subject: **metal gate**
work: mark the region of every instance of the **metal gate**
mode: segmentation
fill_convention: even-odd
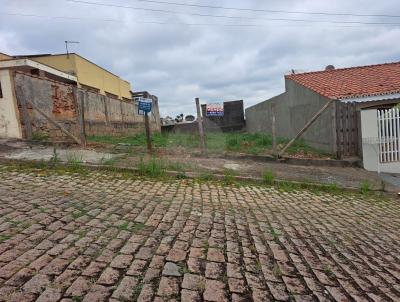
[[[377,110],[378,130],[379,152],[379,159],[381,163],[385,163],[394,162],[400,161],[400,108],[393,108],[391,109]]]
[[[346,103],[336,102],[336,128],[337,156],[340,160],[345,157],[350,157],[359,156],[360,146],[359,148],[360,140],[360,136],[359,132],[360,126],[360,117],[357,111],[355,103]]]

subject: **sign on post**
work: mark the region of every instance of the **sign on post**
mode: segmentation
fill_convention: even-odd
[[[147,148],[150,154],[152,153],[152,147],[151,136],[150,123],[148,113],[150,113],[152,109],[152,99],[147,98],[139,98],[137,99],[138,103],[138,114],[140,115],[144,115],[145,127],[147,144]]]
[[[152,111],[152,99],[140,98],[138,100],[138,114],[140,115],[144,115]]]
[[[224,107],[223,103],[211,103],[206,105],[206,116],[215,116],[220,117],[224,116]]]

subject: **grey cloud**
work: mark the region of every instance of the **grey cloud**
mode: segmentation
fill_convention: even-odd
[[[56,53],[64,51],[64,40],[79,40],[81,44],[70,46],[72,50],[105,67],[131,82],[134,90],[147,90],[159,96],[162,114],[194,113],[194,98],[199,97],[204,101],[244,99],[245,105],[249,106],[282,92],[284,88],[283,75],[293,69],[306,71],[323,69],[328,63],[340,67],[395,61],[399,61],[400,45],[400,27],[380,26],[339,27],[330,25],[281,22],[265,22],[258,20],[230,20],[166,14],[72,4],[62,0],[47,1],[39,0],[34,3],[28,0],[14,1],[1,0],[2,11],[26,13],[54,16],[75,16],[84,18],[119,19],[124,23],[87,21],[71,21],[51,19],[0,16],[0,51],[11,53]],[[400,15],[400,8],[396,0],[372,1],[354,1],[285,0],[266,4],[262,0],[248,1],[231,0],[219,1],[192,0],[191,3],[273,9],[367,13],[381,14],[387,13]],[[183,11],[231,15],[238,16],[337,20],[388,21],[387,19],[325,16],[307,16],[299,14],[270,14],[251,12],[243,12],[150,5],[129,0],[112,1],[112,3]],[[147,24],[140,21],[242,24],[265,24],[264,27],[245,28]],[[399,19],[388,19],[393,22],[400,22]]]

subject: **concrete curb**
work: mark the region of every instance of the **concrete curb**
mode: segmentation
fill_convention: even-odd
[[[92,163],[81,163],[81,166],[90,170],[95,171],[103,171],[124,172],[128,172],[139,173],[139,169],[131,167],[110,166]],[[298,185],[302,185],[306,186],[323,188],[329,186],[329,184],[319,183],[305,182],[289,180],[279,179],[275,179],[273,184],[288,183]],[[182,175],[189,179],[193,179],[201,177],[202,173],[192,172],[182,172],[166,170],[165,172],[167,176],[177,178]],[[6,164],[10,163],[15,164],[22,163],[37,164],[43,162],[48,163],[51,161],[45,161],[17,159],[0,158],[0,164],[2,163]],[[258,177],[236,176],[232,176],[233,180],[240,181],[247,181],[259,184],[265,184],[262,178]],[[350,192],[359,192],[361,189],[353,187],[338,186],[338,189]],[[214,180],[224,181],[225,175],[221,174],[217,174],[211,173]],[[73,165],[71,165],[65,162],[58,162],[57,164],[64,167],[69,167]],[[382,187],[381,189],[371,189],[372,192],[385,192]],[[394,192],[386,191],[388,193],[398,193]]]
[[[231,160],[250,160],[258,162],[271,162],[284,163],[292,165],[311,166],[315,166],[319,167],[323,166],[330,167],[359,167],[359,160],[345,160],[323,159],[308,159],[300,158],[284,157],[278,160],[275,157],[266,155],[265,156],[255,155],[232,155],[228,154],[222,155],[213,155],[214,158],[219,158]],[[202,158],[208,158],[203,156],[199,155],[195,157]]]

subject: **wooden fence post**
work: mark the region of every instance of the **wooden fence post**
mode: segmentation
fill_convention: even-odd
[[[150,154],[152,154],[152,147],[151,136],[150,123],[148,113],[146,110],[145,115],[145,128],[146,132],[147,148]]]
[[[277,153],[277,149],[276,132],[276,124],[275,107],[275,103],[272,103],[271,106],[271,119],[272,123],[271,127],[272,135],[272,144],[273,154],[276,155]]]
[[[207,153],[206,150],[206,145],[204,132],[203,123],[203,119],[201,114],[200,103],[199,98],[195,98],[197,113],[197,118],[199,131],[201,148],[202,155],[204,155]]]
[[[54,126],[58,128],[65,134],[70,137],[76,142],[79,144],[82,144],[82,142],[76,137],[71,133],[65,129],[57,122],[51,118],[39,108],[32,102],[31,101],[31,105],[34,110],[35,110],[44,117]]]
[[[79,124],[80,130],[80,140],[82,145],[86,146],[86,131],[84,113],[85,108],[84,101],[86,94],[82,92],[84,91],[79,90],[75,87],[73,87],[74,95],[75,96],[78,110],[78,115],[77,119]]]
[[[16,92],[16,96],[18,101],[21,106],[22,119],[23,119],[26,136],[27,139],[31,140],[33,136],[33,133],[31,121],[28,110],[27,102],[24,95],[21,87],[17,85],[15,86]]]

